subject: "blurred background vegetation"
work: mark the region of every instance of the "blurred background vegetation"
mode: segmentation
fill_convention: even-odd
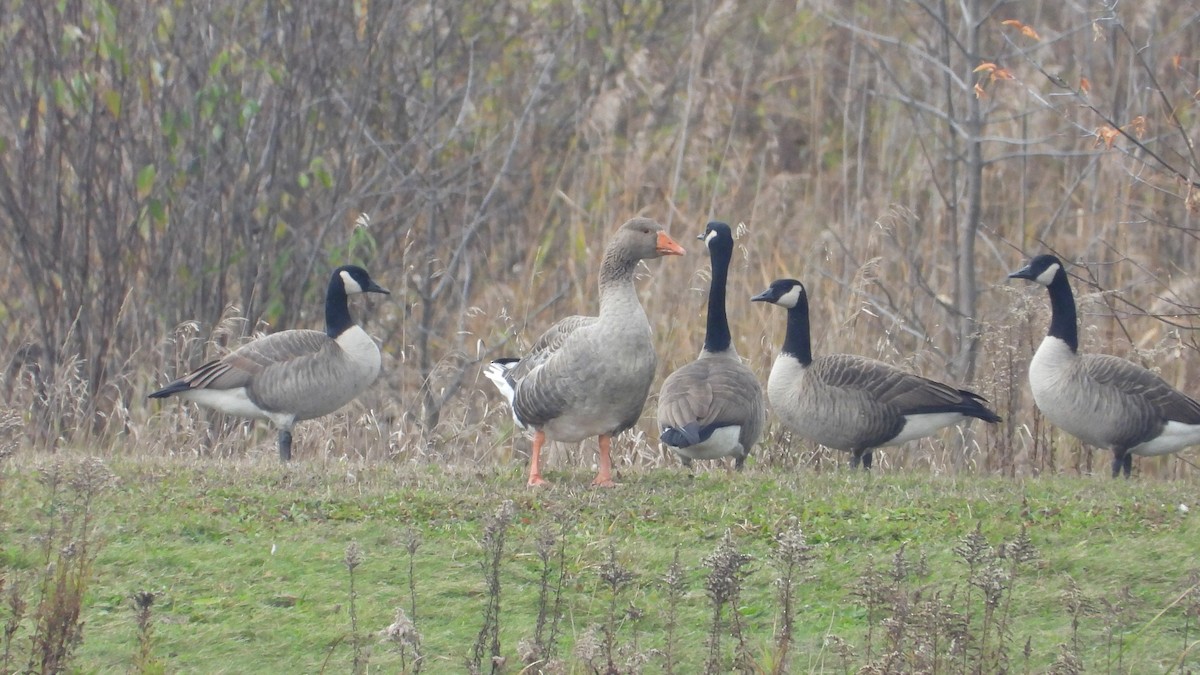
[[[146,404],[145,393],[258,331],[320,327],[326,275],[344,261],[364,264],[393,295],[351,309],[383,345],[386,372],[347,414],[305,424],[297,434],[297,455],[481,462],[512,460],[512,420],[477,372],[482,361],[520,351],[559,315],[594,311],[597,262],[608,232],[633,214],[651,215],[687,241],[714,217],[739,226],[730,311],[737,348],[764,380],[782,335],[781,315],[742,301],[776,277],[795,276],[810,286],[816,349],[867,354],[981,391],[1007,419],[1000,427],[924,442],[917,451],[882,453],[892,465],[1013,474],[1090,470],[1092,456],[1041,423],[1026,392],[1024,368],[1048,321],[1044,293],[1003,283],[1028,254],[1051,250],[1074,262],[1086,348],[1126,355],[1196,395],[1197,217],[1197,99],[1200,94],[1200,12],[1187,0],[1128,3],[923,1],[847,2],[440,2],[9,0],[0,42],[0,246],[9,262],[0,297],[0,394],[37,450],[79,445],[113,453],[272,454],[270,433],[186,406]],[[700,245],[686,258],[652,263],[639,288],[656,328],[662,374],[693,358],[702,340],[707,261]],[[793,441],[774,424],[758,461],[825,466],[838,459]],[[662,463],[650,402],[645,421],[620,450],[625,463]],[[1171,457],[1141,462],[1142,471],[1167,476],[1191,471],[1188,462]]]

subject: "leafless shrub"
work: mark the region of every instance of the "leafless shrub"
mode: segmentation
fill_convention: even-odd
[[[737,607],[743,586],[751,571],[747,566],[753,560],[752,556],[739,552],[733,539],[731,531],[727,529],[715,551],[704,559],[703,565],[710,570],[704,585],[712,610],[708,634],[708,654],[705,666],[705,673],[716,673],[725,672],[724,655],[721,648],[721,636],[728,630],[735,638],[735,653],[732,667],[739,671],[751,671],[752,667]],[[724,615],[726,608],[730,609],[728,622]]]
[[[483,624],[477,637],[467,667],[471,673],[499,672],[503,665],[500,644],[501,571],[506,535],[515,513],[513,501],[506,500],[485,520],[482,541],[484,556],[481,565],[487,587],[486,602],[484,609]]]
[[[423,665],[423,656],[421,648],[421,636],[414,622],[401,606],[395,609],[395,615],[392,623],[380,632],[380,638],[390,644],[400,653],[401,659],[400,671],[404,673],[419,673]]]

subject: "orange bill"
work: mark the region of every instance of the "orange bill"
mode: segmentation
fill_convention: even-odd
[[[659,231],[657,237],[656,251],[661,255],[685,255],[685,249],[668,235],[665,231]]]

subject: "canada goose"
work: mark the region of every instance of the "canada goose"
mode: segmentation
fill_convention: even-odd
[[[351,319],[347,304],[347,296],[367,292],[390,294],[371,279],[363,267],[341,266],[333,272],[327,290],[325,312],[326,328],[324,332],[312,330],[287,330],[254,340],[222,358],[208,362],[188,375],[151,394],[148,398],[164,398],[174,395],[231,415],[271,421],[279,429],[278,442],[280,458],[285,461],[291,458],[292,428],[296,422],[322,416],[335,411],[354,399],[377,378],[381,367],[381,355],[375,341]]]
[[[808,300],[804,286],[794,279],[780,279],[751,300],[769,302],[788,309],[787,327],[781,352],[775,361],[768,380],[768,398],[774,410],[786,424],[801,436],[822,445],[852,453],[851,467],[871,468],[873,448],[899,444],[930,435],[937,430],[973,417],[992,423],[999,422],[1001,418],[985,406],[986,400],[979,395],[900,370],[888,364],[857,355],[834,354],[813,358],[811,352]]]
[[[1131,472],[1133,455],[1158,455],[1172,453],[1200,442],[1200,403],[1175,389],[1150,371],[1124,359],[1104,354],[1079,354],[1076,308],[1068,279],[1061,261],[1053,255],[1039,255],[1008,277],[1034,281],[1048,288],[1051,305],[1051,320],[1048,332],[1033,356],[1029,369],[1029,380],[1036,405],[1050,422],[1088,444],[1111,449],[1113,453],[1112,475],[1115,479],[1121,471],[1128,478]]]
[[[712,259],[712,273],[709,292],[705,342],[699,357],[670,374],[661,387],[658,405],[658,422],[661,430],[660,439],[678,454],[685,466],[690,466],[693,459],[716,459],[729,456],[735,457],[735,467],[740,471],[751,448],[759,440],[765,419],[762,389],[756,377],[741,361],[732,343],[726,312],[726,285],[734,242],[729,225],[713,221],[697,239],[704,240]]]
[[[562,319],[545,332],[522,359],[496,359],[484,371],[509,402],[515,422],[523,428],[533,427],[534,434],[528,486],[546,485],[539,468],[540,452],[546,440],[577,443],[591,436],[599,436],[599,468],[593,486],[611,487],[610,437],[632,427],[640,416],[656,371],[657,358],[651,338],[651,328],[633,285],[634,272],[639,261],[669,255],[684,255],[684,249],[666,234],[662,227],[649,218],[635,218],[620,226],[606,247],[599,275],[600,305],[598,317],[573,316]]]

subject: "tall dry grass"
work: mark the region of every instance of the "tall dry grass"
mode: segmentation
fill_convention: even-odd
[[[80,273],[79,266],[105,252],[65,232],[79,303],[119,294],[117,323],[72,323],[80,308],[31,301],[62,290],[54,268],[9,278],[0,306],[4,404],[25,416],[32,448],[86,447],[93,451],[211,457],[271,456],[272,433],[179,403],[147,404],[146,392],[260,331],[320,326],[323,276],[339,260],[363,261],[394,295],[351,308],[384,347],[384,376],[346,411],[298,427],[299,461],[520,462],[527,446],[478,369],[492,357],[519,352],[559,315],[595,311],[596,266],[607,234],[633,214],[653,215],[684,240],[714,217],[738,226],[729,309],[737,349],[764,378],[781,340],[782,318],[745,300],[778,276],[800,277],[811,290],[815,350],[860,353],[978,390],[1006,417],[1002,426],[973,428],[881,453],[881,469],[1022,473],[1091,471],[1092,453],[1047,426],[1033,408],[1024,380],[1026,364],[1048,321],[1045,298],[1034,289],[1008,287],[1003,278],[1029,254],[1052,249],[1073,262],[1086,349],[1130,356],[1192,393],[1196,372],[1196,160],[1192,150],[1200,27],[1175,0],[1097,14],[1084,7],[1037,1],[980,19],[978,58],[952,48],[969,22],[956,13],[940,16],[919,3],[891,2],[869,9],[816,0],[798,5],[716,2],[615,5],[468,3],[455,12],[433,6],[280,8],[259,13],[219,2],[166,23],[163,12],[114,12],[124,30],[101,34],[166,69],[121,80],[117,58],[82,58],[70,67],[96,101],[108,100],[101,82],[122,93],[121,130],[144,161],[128,157],[88,166],[124,179],[105,190],[143,215],[126,219],[143,233],[122,261],[126,276],[109,280]],[[688,257],[650,263],[638,283],[660,354],[660,377],[696,355],[702,340],[707,260],[698,244]],[[798,441],[772,421],[756,461],[826,471],[845,458]],[[13,58],[0,77],[14,83],[7,110],[29,110],[38,86],[66,76],[21,71],[18,64],[40,57],[37,45],[12,32],[0,34]],[[21,256],[21,232],[46,232],[62,222],[9,198],[0,207],[17,224],[2,242],[22,265],[52,266],[55,258]],[[672,464],[655,439],[652,397],[642,423],[617,445],[617,466]],[[965,369],[958,275],[965,265],[977,282],[978,363]],[[23,26],[102,25],[96,6],[19,13]],[[972,207],[964,177],[974,166],[982,178],[975,259],[956,259]],[[42,158],[12,124],[5,127],[4,180],[14,182],[22,158]],[[1142,473],[1170,478],[1192,473],[1185,456],[1138,460]],[[1094,132],[1110,121],[1122,125],[1141,115],[1146,128],[1105,146]],[[177,115],[212,97],[211,119],[193,120],[181,143],[162,140],[181,129]],[[591,463],[593,450],[552,448],[550,463]],[[977,82],[982,119],[978,137],[963,132]],[[198,44],[181,33],[184,19],[220,40]],[[75,101],[69,112],[82,120],[114,113]],[[1012,79],[973,72],[979,61],[996,62]],[[1036,42],[1000,22],[1010,17],[1037,29]],[[218,142],[203,134],[205,120],[229,130]],[[67,183],[64,217],[80,202]],[[149,161],[158,168],[150,187],[139,172]],[[353,224],[364,211],[372,217],[369,230]]]

